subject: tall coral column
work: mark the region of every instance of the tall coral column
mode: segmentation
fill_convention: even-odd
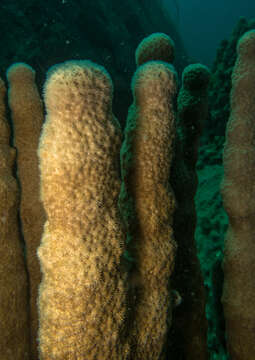
[[[39,302],[40,327],[39,331],[40,359],[44,360],[127,359],[129,354],[129,348],[126,344],[125,322],[126,314],[126,296],[125,273],[122,268],[121,257],[124,250],[124,235],[117,206],[117,201],[120,189],[119,166],[119,152],[121,141],[121,134],[119,126],[111,111],[112,99],[112,85],[108,73],[101,67],[89,61],[70,61],[55,67],[49,72],[45,87],[45,99],[47,115],[40,142],[39,150],[41,177],[41,196],[47,215],[47,219],[41,244],[38,250],[43,277],[40,287]]]
[[[173,317],[173,325],[171,331],[169,353],[171,353],[171,360],[177,359],[202,360],[208,359],[207,346],[207,323],[205,313],[205,296],[203,280],[197,255],[195,239],[196,215],[195,202],[194,200],[198,183],[198,179],[196,171],[196,165],[198,153],[199,140],[207,114],[208,104],[208,87],[210,76],[209,68],[200,64],[192,64],[185,68],[182,75],[182,85],[178,97],[177,115],[178,119],[177,124],[177,132],[175,144],[175,150],[172,169],[172,174],[170,182],[174,190],[178,206],[174,215],[174,233],[178,247],[172,283],[175,289],[179,291],[183,300],[181,306],[175,309]]]
[[[10,129],[5,116],[5,108],[4,104],[5,88],[3,81],[0,78],[0,356],[1,360],[29,360],[29,329],[28,306],[28,282],[18,223],[19,190],[17,182],[12,173],[16,156],[15,150],[9,145]]]
[[[223,204],[229,218],[229,226],[225,240],[224,261],[224,287],[222,300],[225,314],[228,348],[232,360],[254,360],[255,352],[255,283],[254,279],[255,269],[255,188],[254,184],[255,180],[255,30],[245,33],[238,43],[237,50],[238,55],[232,76],[231,112],[227,127],[226,140],[224,151],[224,179],[222,185]]]
[[[30,311],[30,336],[32,360],[38,359],[37,342],[38,323],[37,302],[38,290],[41,279],[40,267],[36,252],[41,240],[42,233],[45,220],[45,213],[39,197],[39,175],[37,151],[40,133],[43,121],[43,108],[39,93],[35,83],[35,72],[29,65],[22,63],[17,63],[8,68],[7,75],[9,85],[8,94],[8,100],[10,108],[14,131],[14,144],[17,150],[17,175],[21,189],[20,210],[21,228],[26,246],[26,259],[29,277]]]
[[[134,265],[131,271],[131,287],[133,288],[134,322],[130,330],[131,341],[133,346],[132,359],[139,360],[152,360],[162,358],[168,329],[171,323],[172,299],[169,289],[169,278],[172,272],[174,264],[175,247],[172,225],[175,200],[173,192],[169,184],[169,178],[173,153],[173,144],[175,133],[175,118],[173,102],[176,91],[176,73],[173,67],[166,63],[158,61],[149,61],[138,68],[133,78],[132,86],[134,101],[130,108],[125,131],[125,141],[121,149],[122,171],[122,190],[120,196],[120,204],[128,231],[128,247],[131,255],[134,259]]]

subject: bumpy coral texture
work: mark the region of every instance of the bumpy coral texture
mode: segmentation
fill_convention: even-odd
[[[17,215],[18,211],[19,195],[18,184],[12,174],[16,153],[14,149],[9,145],[10,130],[5,115],[5,108],[4,104],[5,88],[3,81],[0,78],[0,259],[0,328],[0,349],[1,359],[6,360],[10,360],[14,359],[21,360],[28,360],[29,356],[29,331],[27,311],[28,304],[27,287],[27,275],[25,269],[25,264],[18,225],[18,219]]]
[[[40,142],[39,151],[41,175],[41,197],[49,220],[45,224],[43,239],[38,251],[43,275],[39,298],[40,324],[39,338],[40,346],[40,356],[42,360],[87,359],[126,359],[130,350],[125,344],[125,327],[126,304],[125,277],[120,265],[123,248],[124,238],[117,207],[117,199],[120,187],[118,157],[121,140],[119,127],[111,112],[112,88],[110,79],[104,68],[87,61],[82,62],[67,62],[51,70],[45,86],[45,100],[47,111],[47,116]]]
[[[254,360],[255,348],[255,309],[254,305],[255,293],[255,283],[254,279],[255,269],[255,232],[254,228],[255,198],[254,180],[255,176],[255,97],[255,30],[245,33],[238,43],[237,51],[238,55],[232,76],[231,112],[227,128],[226,141],[224,151],[224,178],[222,186],[223,203],[229,218],[229,226],[225,240],[224,261],[224,286],[222,299],[225,313],[228,348],[232,360]]]
[[[168,182],[171,164],[173,142],[175,133],[173,101],[176,90],[176,74],[173,68],[169,65],[154,61],[139,67],[135,74],[132,82],[134,102],[130,109],[125,132],[125,140],[121,152],[123,185],[120,200],[121,206],[125,208],[126,198],[132,198],[136,223],[130,231],[131,243],[130,249],[135,262],[135,267],[132,272],[135,301],[134,317],[135,321],[130,330],[131,341],[135,350],[133,359],[158,359],[164,346],[168,327],[171,321],[171,297],[169,293],[168,282],[173,269],[175,249],[172,227],[172,217],[175,206],[174,196]]]
[[[139,66],[149,61],[155,60],[167,62],[172,63],[174,59],[174,43],[172,39],[167,35],[163,33],[154,33],[143,39],[136,50],[135,57],[136,61],[136,65]]]
[[[182,85],[178,97],[178,104],[177,108],[178,120],[178,128],[175,145],[175,152],[173,164],[173,171],[170,180],[175,193],[178,206],[174,215],[174,232],[178,247],[175,270],[172,281],[174,287],[180,291],[183,301],[179,311],[174,314],[170,340],[169,342],[173,360],[178,359],[208,359],[206,338],[207,326],[205,311],[205,296],[202,276],[200,270],[199,261],[197,257],[195,238],[196,216],[196,212],[194,199],[198,184],[198,180],[196,172],[196,165],[198,154],[199,141],[202,129],[207,116],[208,104],[208,96],[207,92],[210,76],[208,68],[200,64],[192,64],[185,68],[182,75]]]
[[[39,174],[37,150],[43,119],[43,106],[35,82],[35,72],[31,67],[23,63],[16,63],[9,68],[7,72],[7,76],[9,84],[8,97],[9,106],[10,106],[14,132],[14,144],[17,150],[17,175],[21,189],[20,210],[20,215],[22,231],[26,246],[26,260],[29,276],[30,312],[31,352],[34,359],[38,358],[37,343],[36,339],[39,325],[38,320],[37,302],[38,290],[41,279],[40,267],[36,252],[41,240],[42,233],[45,220],[45,213],[39,197]]]

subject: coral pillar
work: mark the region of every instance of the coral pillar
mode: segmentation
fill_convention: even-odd
[[[20,184],[21,190],[20,208],[21,228],[26,246],[26,259],[29,276],[30,314],[30,335],[32,359],[36,360],[38,357],[37,345],[38,319],[37,304],[38,290],[41,279],[40,267],[36,252],[41,240],[42,233],[45,220],[45,213],[39,195],[39,164],[37,154],[40,133],[43,121],[43,110],[42,103],[35,82],[35,72],[31,67],[23,63],[16,63],[9,68],[7,72],[7,76],[9,84],[8,99],[14,131],[14,144],[17,150],[17,176]]]
[[[255,179],[255,59],[255,30],[245,33],[238,42],[237,51],[238,55],[232,74],[231,113],[227,126],[226,141],[224,151],[224,176],[222,187],[223,204],[229,218],[229,225],[225,239],[224,260],[224,285],[222,301],[223,302],[226,325],[228,349],[232,360],[254,360],[255,354],[255,283],[254,279],[255,269],[255,189],[254,185]]]
[[[174,267],[175,244],[172,226],[175,198],[169,183],[169,178],[171,171],[171,162],[173,154],[173,145],[175,134],[175,116],[173,104],[176,88],[176,74],[174,68],[165,62],[150,61],[139,67],[134,75],[132,86],[134,101],[129,111],[125,133],[125,140],[121,151],[122,173],[122,189],[120,197],[120,204],[128,234],[127,238],[129,253],[134,260],[130,278],[133,295],[134,315],[133,313],[134,322],[130,329],[132,348],[132,359],[139,360],[152,360],[159,359],[163,354],[168,329],[171,323],[172,301],[169,280]]]
[[[19,191],[17,181],[12,175],[16,153],[14,149],[9,144],[10,131],[9,126],[5,117],[5,109],[4,105],[5,87],[3,82],[0,78],[0,356],[1,360],[29,360],[29,339],[28,282],[18,223]]]
[[[109,76],[103,68],[88,61],[71,61],[55,67],[50,71],[45,86],[45,99],[47,115],[40,142],[39,150],[41,177],[41,196],[47,215],[47,219],[41,244],[38,250],[43,277],[40,287],[39,305],[40,319],[39,341],[40,345],[40,360],[83,360],[102,359],[123,360],[128,359],[129,348],[126,344],[125,322],[126,314],[126,296],[125,273],[122,268],[121,257],[124,250],[124,235],[121,224],[117,203],[120,188],[119,167],[119,153],[121,141],[121,134],[119,126],[112,113],[112,84]]]
[[[179,359],[191,360],[195,359],[204,360],[208,359],[207,346],[207,324],[205,312],[205,294],[203,280],[197,255],[195,239],[196,217],[196,213],[194,197],[196,193],[198,182],[196,170],[196,165],[198,154],[198,148],[200,137],[207,114],[208,106],[208,87],[210,76],[209,68],[200,64],[192,64],[185,68],[182,75],[182,85],[178,97],[178,114],[177,133],[175,145],[175,153],[173,163],[173,169],[170,181],[175,193],[177,202],[177,207],[174,217],[174,233],[178,247],[175,270],[173,276],[173,287],[179,291],[182,298],[182,303],[179,307],[175,309],[173,316],[173,324],[169,344],[171,345],[168,352],[170,360]]]

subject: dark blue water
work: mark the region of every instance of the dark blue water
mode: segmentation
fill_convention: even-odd
[[[255,16],[255,1],[249,0],[170,0],[161,0],[169,9],[173,18],[179,25],[180,32],[183,38],[184,43],[190,55],[196,60],[208,65],[211,65],[220,41],[225,38],[228,38],[232,30],[238,19],[242,16],[244,16],[249,19]],[[178,19],[177,6],[179,13],[179,22]]]

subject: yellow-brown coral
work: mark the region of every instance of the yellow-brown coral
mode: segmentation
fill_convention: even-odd
[[[40,142],[39,150],[41,177],[41,196],[47,215],[42,242],[38,250],[43,275],[39,298],[40,325],[39,336],[41,360],[127,359],[129,348],[125,345],[125,331],[126,297],[125,278],[120,265],[124,244],[124,236],[120,222],[117,203],[120,186],[120,180],[118,172],[118,156],[121,139],[120,129],[111,111],[112,87],[110,77],[103,68],[89,61],[71,62],[59,65],[50,71],[45,87],[45,99],[47,115]]]
[[[8,99],[14,131],[14,144],[17,150],[17,175],[21,189],[20,210],[20,216],[23,236],[26,246],[26,261],[28,269],[29,278],[30,308],[30,334],[32,359],[38,358],[37,344],[38,320],[37,302],[38,290],[41,279],[40,267],[36,252],[41,240],[45,216],[44,210],[39,198],[39,163],[37,155],[37,151],[41,129],[43,121],[43,109],[41,100],[35,82],[35,72],[31,67],[23,63],[15,63],[7,70],[7,77],[9,85],[8,94]]]
[[[29,321],[27,309],[28,307],[28,296],[27,292],[28,282],[18,223],[18,219],[19,191],[16,179],[12,175],[16,152],[9,144],[10,131],[9,126],[5,117],[5,108],[4,104],[5,88],[3,81],[0,78],[0,356],[1,360],[29,360]]]
[[[173,101],[176,90],[176,74],[172,66],[161,62],[151,61],[139,67],[136,72],[132,81],[134,102],[130,109],[125,132],[125,140],[121,151],[123,184],[120,199],[120,205],[125,213],[126,198],[132,199],[135,222],[128,226],[130,231],[131,243],[129,247],[135,263],[132,272],[135,302],[133,311],[134,321],[133,325],[130,329],[131,342],[135,350],[133,355],[136,360],[149,359],[158,359],[165,344],[168,327],[171,322],[171,297],[168,286],[170,276],[173,269],[175,250],[175,243],[173,238],[172,219],[175,206],[174,195],[168,181],[170,173],[173,144],[175,133],[175,116],[173,106]]]
[[[226,141],[224,151],[224,176],[222,187],[223,204],[229,218],[229,227],[225,238],[224,261],[224,286],[222,300],[225,314],[228,349],[232,360],[254,360],[255,352],[255,309],[254,305],[255,293],[255,283],[254,279],[255,269],[255,232],[254,228],[255,212],[255,190],[254,186],[255,168],[255,88],[255,29],[243,35],[238,43],[237,51],[238,55],[232,76],[231,112],[227,127]]]

